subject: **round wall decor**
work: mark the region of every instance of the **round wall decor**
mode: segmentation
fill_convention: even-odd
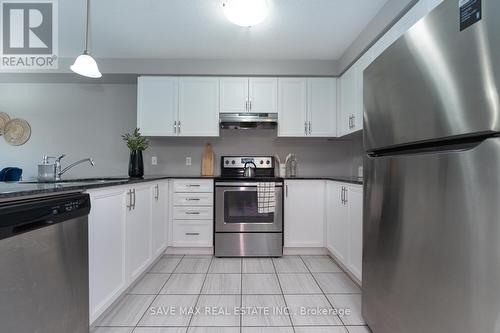
[[[7,122],[11,121],[10,120],[10,116],[6,113],[2,112],[0,112],[0,136],[3,135],[5,126],[6,126]]]
[[[20,119],[12,119],[5,124],[4,131],[4,138],[7,143],[14,146],[19,146],[25,144],[29,140],[31,133],[31,128],[27,121]]]

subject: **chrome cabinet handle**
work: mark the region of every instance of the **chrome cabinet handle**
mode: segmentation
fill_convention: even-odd
[[[187,184],[186,187],[199,187],[202,185],[198,184]]]
[[[159,187],[158,183],[155,187],[155,198],[158,202],[159,196]]]
[[[340,200],[342,205],[344,201],[343,198],[343,192],[344,194],[343,190],[343,186],[341,189],[340,196]]]
[[[253,110],[252,109],[252,101],[250,98],[249,103],[249,111]]]
[[[181,132],[181,121],[178,121],[178,134],[182,133]]]
[[[354,129],[356,127],[355,122],[355,115],[352,115],[352,128]]]
[[[186,201],[200,201],[200,198],[186,198]]]
[[[344,188],[344,204],[347,204],[348,202],[347,193],[348,195],[348,189],[346,188]]]
[[[304,123],[304,132],[306,136],[308,133],[308,125],[306,120]]]
[[[132,207],[134,211],[135,210],[136,204],[136,190],[134,189],[132,190],[133,196],[133,203]]]
[[[312,124],[310,120],[309,123],[308,133],[309,132],[308,134],[311,135],[312,131]]]
[[[285,196],[288,197],[288,185],[289,184],[285,185]]]
[[[189,233],[185,233],[185,235],[192,236],[196,236],[201,234],[199,233],[195,233],[187,232]]]
[[[132,191],[133,190],[129,189],[127,194],[128,196],[128,202],[129,202],[127,206],[126,206],[130,212],[132,208]]]
[[[187,212],[184,214],[189,215],[200,215],[200,212]]]
[[[177,121],[174,121],[174,132],[176,135],[177,131]]]
[[[246,100],[245,103],[245,109],[247,112],[249,108],[248,105],[248,100]]]

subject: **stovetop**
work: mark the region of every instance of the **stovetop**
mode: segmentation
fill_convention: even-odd
[[[248,180],[252,179],[267,181],[275,181],[275,164],[274,157],[270,156],[221,156],[221,179],[227,179]],[[244,177],[245,166],[254,169],[255,176],[251,178]]]

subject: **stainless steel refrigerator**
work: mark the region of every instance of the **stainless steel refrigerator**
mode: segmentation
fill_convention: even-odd
[[[445,0],[442,4],[414,26],[369,66],[364,72],[364,113],[365,181],[362,315],[374,333],[500,333],[500,38],[500,0]]]

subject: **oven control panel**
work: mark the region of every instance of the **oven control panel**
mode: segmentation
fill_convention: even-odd
[[[262,169],[274,168],[273,157],[238,157],[233,156],[229,157],[223,157],[223,168],[244,168],[246,162],[253,162],[257,168]]]

